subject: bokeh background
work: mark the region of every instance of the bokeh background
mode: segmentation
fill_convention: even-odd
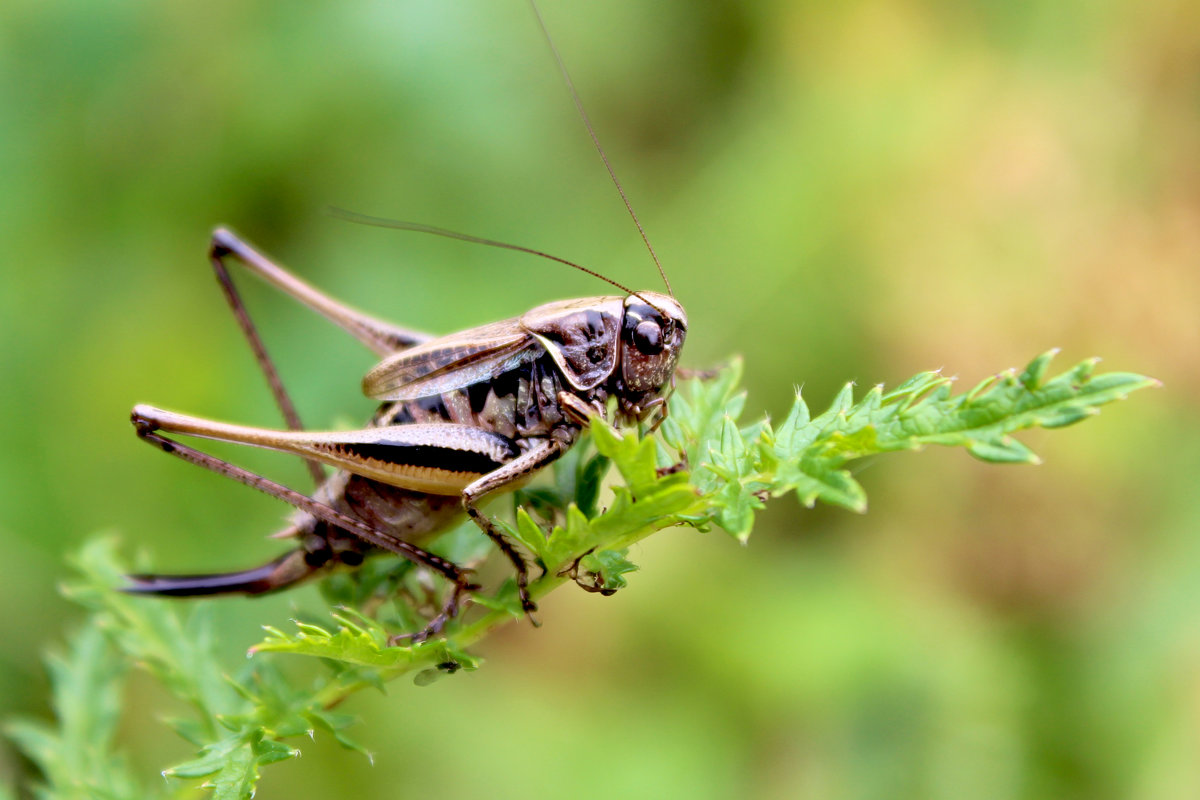
[[[1181,0],[916,0],[659,2],[544,0],[544,11],[602,139],[692,319],[685,361],[695,367],[745,355],[750,413],[782,413],[798,383],[814,405],[826,404],[843,381],[895,383],[922,369],[943,367],[967,384],[1059,345],[1063,367],[1090,355],[1165,382],[1077,428],[1025,436],[1047,462],[1041,467],[988,467],[955,450],[893,455],[858,473],[873,501],[866,517],[776,500],[744,549],[720,533],[665,532],[637,549],[630,589],[608,599],[563,590],[545,602],[542,630],[516,625],[483,644],[483,671],[349,702],[375,766],[319,737],[299,760],[270,768],[259,797],[517,796],[755,798],[1190,798],[1200,795],[1200,369],[1200,6]],[[513,315],[539,302],[607,291],[589,277],[516,254],[338,222],[321,213],[328,204],[520,242],[579,260],[635,285],[656,288],[654,269],[589,143],[527,6],[519,0],[368,0],[338,3],[9,0],[0,7],[0,553],[0,712],[48,713],[40,653],[64,639],[82,615],[56,594],[67,554],[101,531],[165,569],[223,569],[265,560],[284,509],[275,502],[160,455],[134,440],[126,415],[136,401],[249,423],[276,425],[276,412],[204,261],[209,229],[224,222],[333,295],[413,327],[445,332]],[[356,388],[371,356],[321,321],[244,279],[249,301],[310,425],[350,424],[371,410]],[[190,751],[155,719],[178,708],[150,684],[134,682],[123,742],[148,783]],[[220,603],[231,664],[268,624],[320,606],[309,587],[278,598]],[[297,464],[249,453],[244,462],[302,482]],[[29,766],[4,749],[0,776],[18,776]]]

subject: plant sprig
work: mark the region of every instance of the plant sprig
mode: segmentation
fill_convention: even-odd
[[[1158,382],[1133,373],[1094,374],[1094,358],[1048,379],[1053,350],[1036,358],[1023,371],[1007,370],[956,396],[950,379],[937,372],[923,372],[890,391],[876,385],[856,401],[852,384],[845,385],[828,410],[814,417],[798,391],[791,411],[777,428],[765,419],[741,426],[745,395],[739,388],[741,365],[736,362],[709,381],[690,380],[675,394],[658,438],[618,432],[602,421],[556,467],[553,485],[520,492],[508,533],[534,557],[544,572],[529,588],[538,600],[571,580],[592,591],[609,593],[625,586],[625,575],[637,567],[626,558],[631,544],[670,526],[720,527],[742,542],[750,535],[755,513],[770,498],[794,492],[807,507],[820,501],[858,512],[866,511],[866,492],[845,467],[856,459],[931,445],[960,446],[979,459],[996,463],[1037,463],[1037,457],[1011,434],[1031,427],[1058,428],[1084,420],[1105,405]],[[15,721],[6,729],[45,775],[40,798],[149,797],[112,746],[119,692],[129,663],[149,673],[190,708],[192,716],[168,724],[196,748],[197,757],[162,771],[166,777],[204,780],[219,800],[251,797],[262,767],[300,754],[289,741],[321,730],[352,750],[367,752],[343,733],[354,719],[333,709],[347,697],[412,673],[418,685],[481,663],[467,650],[501,626],[522,616],[511,580],[492,595],[474,597],[477,609],[453,621],[440,638],[404,648],[387,646],[394,626],[419,627],[418,598],[428,591],[428,576],[407,562],[379,557],[352,575],[335,575],[323,581],[326,594],[337,606],[327,627],[299,621],[288,631],[266,626],[266,638],[251,649],[252,658],[233,673],[222,669],[215,655],[217,635],[207,603],[197,602],[187,607],[117,592],[125,571],[110,540],[90,543],[75,561],[82,576],[66,593],[90,610],[91,617],[66,654],[49,659],[58,728],[37,721]],[[477,560],[487,544],[470,526],[445,535],[434,549],[462,564]],[[287,654],[317,657],[325,670],[316,680],[299,681],[284,670]],[[611,466],[621,478],[605,491],[601,485]]]

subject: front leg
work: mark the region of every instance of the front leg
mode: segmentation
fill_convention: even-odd
[[[523,557],[512,543],[504,536],[493,522],[479,510],[478,503],[487,495],[502,489],[550,464],[564,453],[567,446],[556,440],[546,439],[518,457],[471,483],[462,492],[463,505],[469,516],[506,556],[514,566],[518,591],[523,611],[528,614],[536,610],[536,605],[528,595],[528,567]]]

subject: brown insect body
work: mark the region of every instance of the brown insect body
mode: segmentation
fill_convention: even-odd
[[[663,313],[638,301],[627,310],[625,297],[602,297],[556,302],[533,309],[520,318],[485,326],[484,330],[500,332],[524,329],[540,337],[541,348],[528,346],[517,360],[517,366],[476,382],[435,395],[384,403],[370,422],[371,427],[436,424],[464,425],[498,434],[513,443],[516,454],[527,452],[535,442],[550,438],[569,448],[579,436],[583,425],[563,408],[559,395],[566,390],[600,414],[605,411],[609,397],[620,397],[615,423],[636,423],[653,409],[669,385],[686,330],[686,317],[680,304],[667,296],[646,292],[674,314],[673,339],[656,354],[644,354],[632,343],[633,331],[649,317],[653,321]],[[410,491],[350,473],[340,473],[325,484],[331,506],[390,530],[407,541],[420,544],[455,522],[462,510],[458,495]],[[328,555],[337,561],[361,559],[357,541],[309,516],[296,527],[305,534],[309,564]],[[417,346],[429,350],[478,352],[480,336],[469,331]],[[388,374],[389,358],[364,379],[364,388],[372,395],[373,376]],[[477,478],[484,474],[461,463],[458,475]],[[443,468],[454,463],[442,453],[438,457]],[[629,390],[630,380],[647,389],[637,392]],[[631,331],[625,343],[619,339],[622,327]],[[447,363],[460,359],[448,354]]]
[[[608,296],[561,301],[540,306],[519,317],[426,342],[382,362],[364,378],[364,392],[374,397],[410,397],[434,383],[442,387],[477,375],[483,379],[436,394],[384,403],[369,424],[373,427],[449,424],[495,433],[512,444],[512,458],[549,439],[568,449],[579,437],[583,421],[563,406],[562,395],[567,392],[597,415],[605,416],[608,398],[617,397],[616,424],[638,423],[658,406],[669,387],[686,331],[686,315],[675,299],[653,292],[643,292],[668,311],[649,306],[642,297]],[[441,500],[445,491],[386,493],[357,486],[367,478],[351,475],[343,492],[358,500],[353,512],[367,511],[382,523],[385,510],[399,512],[385,521],[407,540],[417,543],[442,530],[457,517]],[[461,445],[456,454],[438,453],[435,468],[454,473],[442,485],[457,492],[486,472],[465,462],[487,458]],[[642,353],[633,340],[637,325],[662,327],[670,318],[669,342],[644,344],[651,353]],[[420,372],[425,379],[403,389],[395,386],[395,372]],[[479,356],[490,336],[505,342],[489,362]],[[431,380],[426,372],[426,353],[439,355],[429,360],[441,365],[430,370],[440,376]],[[419,370],[397,370],[397,364],[424,364]],[[381,446],[380,460],[388,460],[387,445]],[[509,354],[514,340],[525,345]],[[495,470],[502,462],[484,463]],[[460,366],[462,361],[473,362],[473,368]],[[536,342],[523,342],[531,334]]]
[[[615,422],[632,423],[661,412],[687,328],[686,313],[672,297],[649,291],[626,297],[606,296],[555,302],[535,308],[520,317],[433,339],[405,331],[408,344],[394,341],[391,352],[363,379],[364,393],[384,402],[369,423],[359,431],[281,431],[226,424],[144,406],[135,407],[132,418],[141,435],[166,450],[255,486],[302,507],[294,522],[277,536],[298,538],[300,548],[262,567],[235,573],[171,576],[133,575],[129,591],[176,596],[238,592],[257,594],[284,588],[338,563],[356,567],[368,553],[398,543],[418,546],[451,525],[465,509],[513,562],[523,591],[525,561],[476,508],[476,501],[494,492],[512,490],[575,443],[590,415],[608,416],[609,398],[615,398]],[[374,542],[272,488],[273,483],[160,436],[159,431],[235,442],[284,451],[338,468],[320,483],[309,502],[361,523],[379,535]],[[263,277],[332,318],[367,343],[380,343],[389,327],[323,296],[270,262],[228,232],[216,232],[213,263],[257,354],[266,355],[221,262],[232,254]],[[275,387],[274,368],[267,359],[263,367]]]

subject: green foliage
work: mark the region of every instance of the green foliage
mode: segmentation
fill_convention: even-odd
[[[6,731],[43,773],[47,784],[34,790],[39,798],[138,798],[143,796],[123,760],[112,755],[111,748],[119,713],[120,691],[127,667],[116,647],[99,628],[89,625],[73,636],[68,653],[51,655],[46,659],[53,691],[52,705],[58,720],[57,728],[37,720],[17,720],[6,725]]]
[[[278,663],[265,659],[250,660],[233,676],[217,661],[211,606],[200,602],[181,612],[179,607],[117,592],[126,570],[116,558],[112,541],[102,539],[89,544],[74,561],[83,578],[66,588],[67,595],[91,610],[88,625],[75,639],[69,656],[49,660],[59,730],[26,720],[9,725],[10,734],[42,770],[49,785],[40,792],[44,798],[139,798],[153,796],[133,783],[121,758],[109,752],[124,672],[130,662],[150,674],[191,709],[191,717],[166,720],[177,734],[197,748],[197,757],[162,770],[163,777],[204,780],[222,800],[249,797],[258,779],[260,767],[298,756],[300,751],[283,741],[323,730],[348,748],[363,750],[341,734],[352,718],[330,711],[338,699],[367,685],[380,685],[377,678],[345,663],[328,664],[327,673],[309,684],[298,684],[285,677]]]
[[[980,460],[995,463],[1040,463],[1035,454],[1009,434],[1032,427],[1061,428],[1099,413],[1099,406],[1126,397],[1130,392],[1158,384],[1155,380],[1131,373],[1092,374],[1098,359],[1090,359],[1047,381],[1045,373],[1056,350],[1037,356],[1021,374],[1011,369],[985,380],[963,395],[951,395],[952,379],[935,372],[920,373],[890,392],[877,385],[855,404],[852,383],[841,390],[828,410],[814,418],[799,392],[790,413],[777,431],[766,421],[741,430],[735,425],[745,399],[734,390],[740,367],[736,364],[710,387],[693,383],[690,394],[672,401],[672,416],[664,426],[664,439],[698,465],[693,482],[712,502],[707,505],[713,522],[743,540],[749,535],[755,510],[763,506],[763,498],[795,491],[801,502],[810,507],[818,500],[859,512],[866,512],[866,492],[844,467],[851,460],[893,451],[919,449],[926,445],[961,446]]]
[[[961,446],[978,459],[998,463],[1037,463],[1037,457],[1010,434],[1030,427],[1057,428],[1087,419],[1102,405],[1157,382],[1128,372],[1093,375],[1094,359],[1047,380],[1051,352],[1036,358],[1023,372],[1005,371],[962,395],[951,395],[951,380],[935,372],[921,373],[888,393],[877,385],[856,402],[848,384],[825,412],[814,417],[800,395],[778,429],[765,420],[740,427],[745,398],[738,388],[740,364],[734,363],[711,381],[689,381],[675,396],[659,438],[619,432],[600,421],[557,467],[553,486],[520,493],[512,524],[500,522],[545,571],[529,588],[537,599],[572,579],[588,590],[609,593],[625,586],[625,575],[637,568],[627,558],[629,546],[659,530],[681,524],[704,529],[714,524],[744,542],[765,499],[793,492],[805,506],[820,501],[861,512],[866,509],[865,491],[844,467],[854,459],[928,445]],[[145,797],[111,747],[123,677],[130,662],[150,674],[191,709],[189,718],[169,721],[174,731],[197,749],[195,758],[162,771],[170,779],[203,779],[218,799],[246,798],[252,795],[262,767],[300,754],[288,741],[322,731],[349,748],[366,752],[342,733],[353,719],[331,710],[348,696],[411,673],[419,686],[480,664],[466,649],[501,625],[521,616],[511,580],[492,594],[473,597],[477,609],[453,620],[439,638],[408,646],[388,646],[392,621],[419,627],[418,602],[395,602],[398,597],[416,598],[428,578],[418,569],[396,559],[377,558],[360,571],[327,580],[326,595],[341,602],[329,628],[298,620],[292,632],[271,628],[238,671],[230,675],[214,657],[216,634],[207,605],[199,602],[186,607],[116,592],[125,572],[108,541],[97,541],[75,560],[82,577],[67,593],[92,613],[66,655],[49,659],[58,727],[26,721],[9,724],[8,732],[45,774],[44,798]],[[480,538],[465,527],[442,538],[439,551],[468,564],[480,551]],[[316,679],[301,681],[284,672],[280,653],[316,657],[322,671]],[[601,488],[610,464],[621,482]]]

